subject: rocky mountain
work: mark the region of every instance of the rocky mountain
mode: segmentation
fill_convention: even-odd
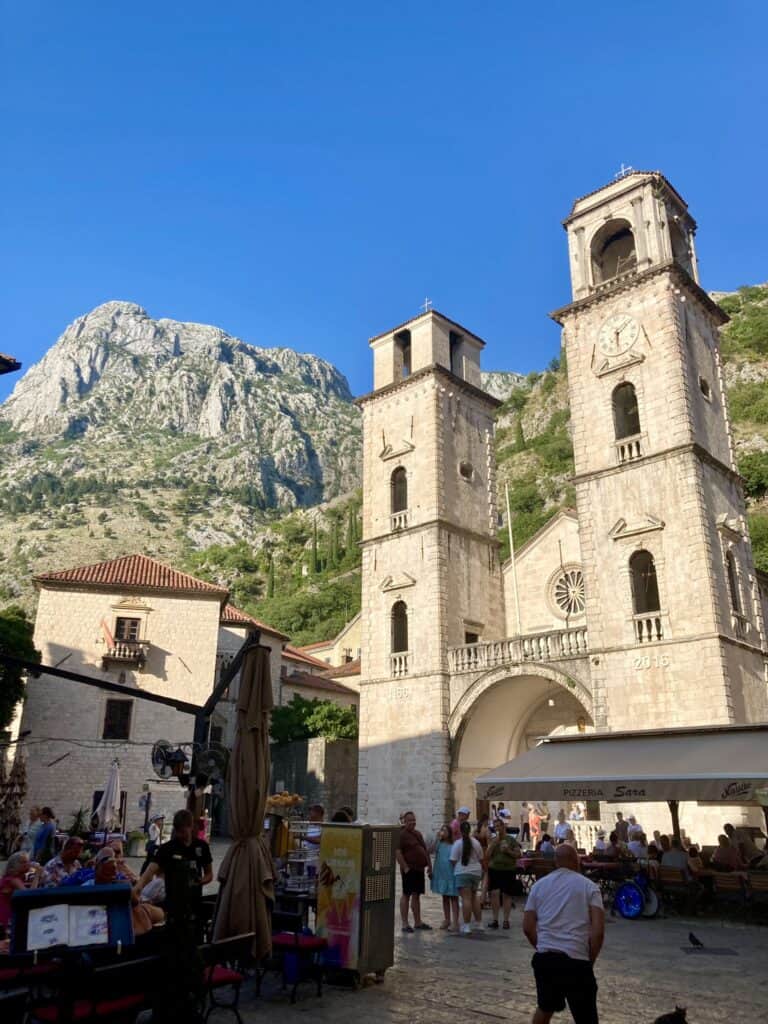
[[[29,370],[0,409],[0,420],[23,439],[16,453],[6,451],[0,475],[0,485],[25,487],[38,473],[52,471],[61,476],[100,472],[121,483],[160,486],[182,479],[208,481],[220,491],[238,491],[246,485],[251,489],[250,505],[283,508],[315,504],[355,487],[359,470],[359,419],[344,375],[322,359],[285,349],[266,349],[247,344],[216,327],[152,318],[139,305],[110,301],[72,323],[39,363]]]
[[[360,420],[344,377],[326,361],[286,349],[261,349],[231,337],[218,328],[153,319],[138,305],[110,302],[73,323],[40,363],[29,370],[0,410],[0,603],[21,602],[30,612],[34,607],[32,573],[141,551],[230,586],[237,602],[304,642],[325,638],[359,609],[359,534]],[[504,402],[498,411],[496,443],[500,490],[508,482],[516,543],[521,544],[559,509],[574,502],[566,367],[554,360],[542,374],[484,373],[483,386]],[[749,499],[751,532],[758,566],[768,568],[768,285],[715,296],[733,319],[723,330],[722,347],[738,461]]]

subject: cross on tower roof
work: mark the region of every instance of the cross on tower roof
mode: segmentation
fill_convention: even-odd
[[[622,161],[620,169],[614,176],[614,180],[617,180],[626,176],[634,172],[634,168],[630,165],[626,167]]]
[[[427,297],[419,308],[423,310],[426,314],[433,306],[432,300]]]

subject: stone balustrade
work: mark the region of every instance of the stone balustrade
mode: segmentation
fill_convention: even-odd
[[[574,628],[465,645],[449,649],[449,666],[451,672],[467,672],[496,667],[501,665],[532,661],[552,661],[585,656],[589,650],[587,631],[585,627]]]
[[[644,644],[657,642],[664,639],[664,625],[663,621],[664,615],[661,611],[639,614],[634,616],[635,636],[637,643]]]
[[[409,516],[408,510],[406,509],[391,514],[391,528],[393,532],[407,528]]]
[[[394,678],[401,678],[409,675],[411,660],[411,652],[398,652],[391,654],[391,676]]]
[[[615,441],[618,463],[621,465],[633,461],[640,458],[642,454],[642,435],[638,434]]]
[[[141,667],[145,664],[150,645],[146,642],[140,641],[116,641],[112,646],[108,647],[102,656],[102,660],[105,664],[111,662]]]

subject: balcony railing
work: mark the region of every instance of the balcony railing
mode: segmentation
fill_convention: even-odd
[[[391,676],[394,678],[401,678],[409,675],[411,656],[411,652],[398,652],[391,654]]]
[[[117,663],[142,668],[146,661],[150,646],[148,642],[138,641],[116,641],[112,646],[108,647],[102,656],[102,664],[106,667],[108,663]]]
[[[634,622],[635,636],[636,642],[641,644],[654,643],[664,639],[664,630],[663,619],[664,613],[659,611],[639,614],[633,616]]]
[[[408,524],[409,514],[408,510],[400,510],[402,511],[395,512],[391,514],[391,527],[392,531],[398,531],[407,528]]]
[[[464,672],[496,667],[502,665],[530,661],[549,661],[586,656],[589,648],[586,627],[580,627],[531,635],[466,645],[449,649],[449,667],[452,672]]]
[[[640,459],[642,453],[642,446],[641,448],[642,435],[638,434],[615,441],[615,446],[619,465]]]

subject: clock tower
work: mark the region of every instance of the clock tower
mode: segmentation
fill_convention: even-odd
[[[571,402],[579,533],[584,569],[595,725],[602,729],[643,728],[758,721],[768,717],[765,676],[765,633],[740,479],[736,471],[717,334],[727,317],[700,286],[694,243],[696,226],[683,199],[660,173],[634,171],[576,201],[566,221],[573,301],[552,315],[563,327]]]

